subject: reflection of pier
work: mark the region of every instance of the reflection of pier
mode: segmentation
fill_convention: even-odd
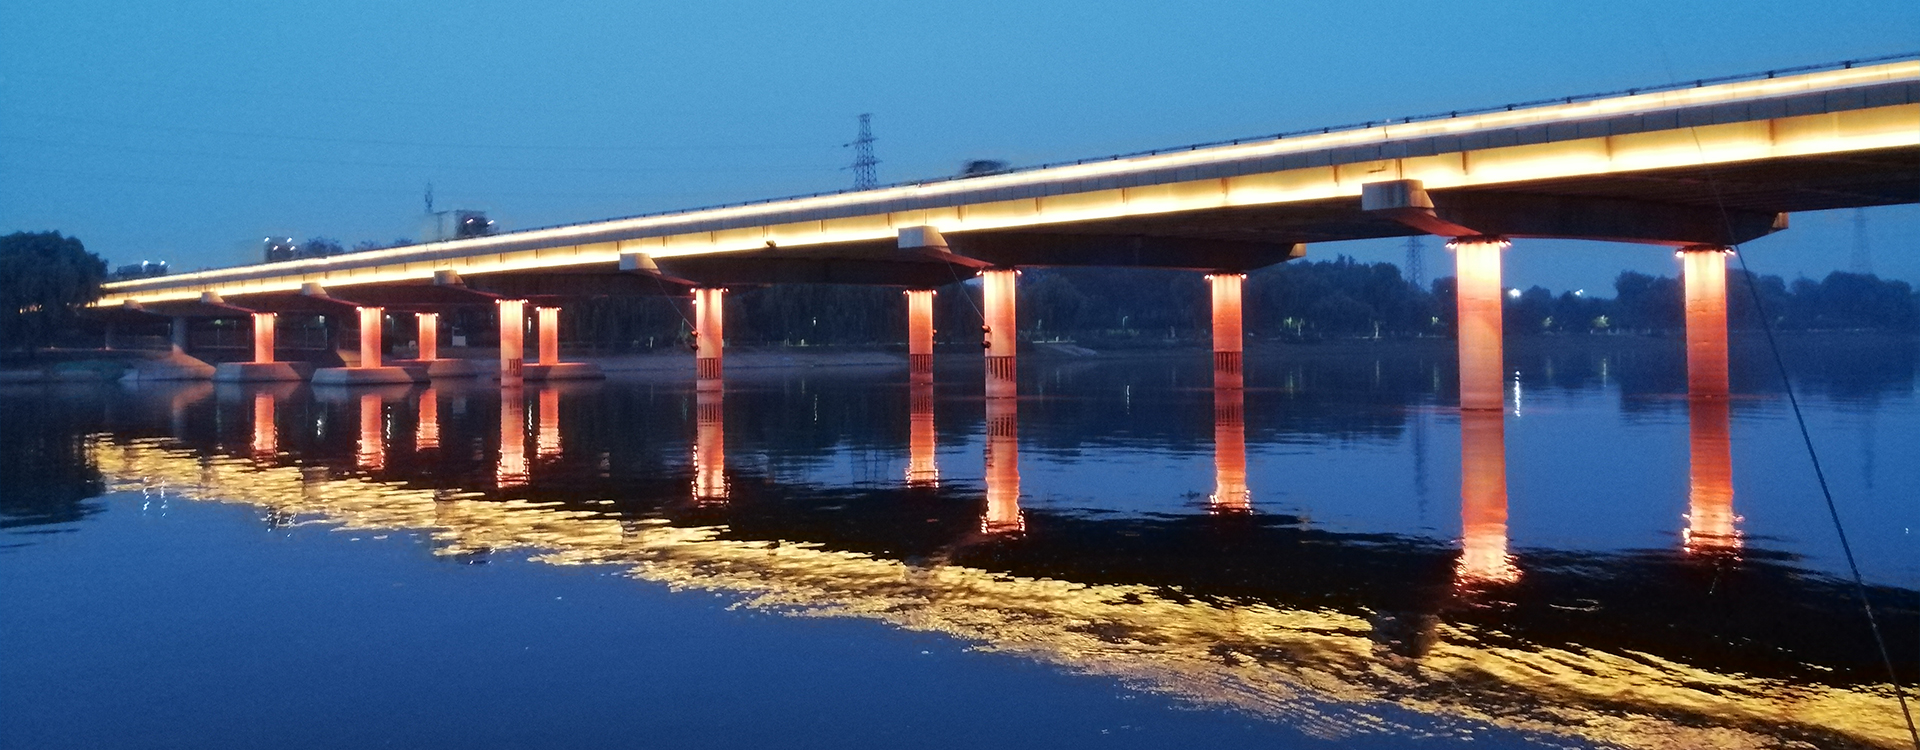
[[[910,386],[909,425],[909,459],[905,478],[909,487],[938,487],[939,473],[936,461],[937,442],[933,410],[934,396],[931,382],[916,382]]]
[[[118,487],[163,487],[174,493],[259,504],[277,515],[320,516],[356,529],[429,528],[441,555],[538,548],[545,563],[626,565],[637,576],[678,586],[729,591],[786,611],[851,614],[979,641],[993,648],[1264,716],[1357,732],[1382,723],[1382,705],[1631,747],[1781,744],[1895,746],[1904,734],[1867,646],[1830,635],[1844,620],[1849,590],[1764,560],[1722,571],[1709,583],[1682,556],[1621,558],[1572,552],[1533,572],[1502,608],[1451,606],[1449,549],[1420,540],[1314,531],[1283,519],[1248,525],[1232,545],[1220,545],[1217,525],[1195,517],[1112,521],[1057,514],[1023,544],[951,548],[940,565],[905,561],[936,559],[924,542],[872,522],[830,530],[817,522],[818,506],[855,503],[857,512],[905,512],[916,526],[928,511],[883,493],[819,494],[729,508],[725,529],[680,526],[649,514],[610,514],[548,496],[491,500],[407,487],[405,478],[375,479],[164,448],[157,441],[95,442],[91,454]],[[1382,610],[1425,624],[1417,656],[1399,655],[1380,648]],[[1673,614],[1705,605],[1715,628],[1655,628]],[[1606,610],[1605,617],[1567,617],[1569,596],[1587,597]],[[1761,631],[1773,636],[1765,650],[1740,646]],[[1915,612],[1899,609],[1891,627],[1910,628]],[[1697,594],[1710,584],[1717,594],[1704,603]],[[1289,575],[1247,575],[1273,568]]]
[[[694,472],[692,495],[697,504],[717,503],[725,501],[730,497],[730,487],[726,467],[725,444],[724,390],[717,388],[699,388],[696,397],[696,439],[693,458]]]
[[[991,534],[1025,531],[1025,521],[1019,505],[1020,491],[1017,398],[988,398],[986,405],[985,481],[987,486],[986,508],[980,523],[981,531]]]

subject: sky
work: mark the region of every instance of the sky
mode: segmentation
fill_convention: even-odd
[[[1920,4],[1909,0],[1545,3],[1010,2],[921,3],[841,2],[410,2],[399,0],[270,3],[65,0],[0,4],[0,233],[53,230],[77,237],[113,265],[163,259],[178,271],[256,261],[265,235],[388,243],[420,234],[428,184],[437,209],[483,209],[507,231],[850,187],[856,116],[871,112],[882,183],[950,175],[972,158],[1023,165],[1920,50]],[[1753,271],[1795,278],[1850,269],[1854,246],[1864,239],[1877,274],[1920,284],[1920,206],[1858,211],[1851,210],[1793,215],[1793,229],[1742,248]],[[1525,240],[1507,254],[1508,285],[1607,289],[1620,270],[1676,275],[1672,253],[1656,247]],[[1309,245],[1308,257],[1402,261],[1404,240]],[[1446,275],[1449,258],[1430,240],[1427,276]]]

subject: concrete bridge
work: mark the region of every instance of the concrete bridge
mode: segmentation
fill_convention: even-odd
[[[1690,382],[1697,396],[1726,395],[1725,253],[1731,246],[1786,228],[1789,213],[1920,201],[1920,58],[1906,56],[1388,121],[1041,167],[1005,173],[584,223],[330,257],[242,266],[109,284],[99,306],[130,316],[253,318],[256,362],[227,367],[220,377],[237,380],[305,377],[273,360],[275,315],[301,314],[360,320],[361,354],[354,366],[316,373],[316,382],[351,384],[473,374],[435,361],[440,310],[480,304],[498,309],[502,381],[587,374],[558,361],[558,307],[586,295],[692,293],[696,312],[697,374],[704,389],[722,382],[722,304],[727,285],[814,282],[906,287],[911,369],[917,382],[931,378],[932,287],[982,276],[989,397],[1013,395],[1016,269],[1023,266],[1139,266],[1205,271],[1212,279],[1216,374],[1222,387],[1240,386],[1241,284],[1245,271],[1302,256],[1308,244],[1423,234],[1447,236],[1457,264],[1462,408],[1499,409],[1501,254],[1513,238],[1568,238],[1672,245],[1685,257]],[[380,361],[380,333],[388,312],[413,312],[419,322],[419,357],[398,367]],[[540,365],[525,367],[526,306],[536,307]]]

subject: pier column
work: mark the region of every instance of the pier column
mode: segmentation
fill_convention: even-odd
[[[1212,290],[1213,358],[1214,383],[1216,388],[1242,388],[1244,383],[1242,364],[1244,344],[1242,292],[1245,275],[1236,273],[1215,273],[1207,276]]]
[[[726,290],[722,288],[696,288],[694,292],[697,389],[702,390],[719,390],[723,381],[724,313],[723,299]]]
[[[910,403],[909,460],[905,478],[909,487],[933,487],[938,485],[938,470],[936,460],[936,435],[934,427],[933,402],[933,387],[931,383],[916,382],[910,386]]]
[[[417,333],[417,359],[423,361],[433,361],[438,359],[437,347],[438,341],[438,313],[428,312],[416,313]]]
[[[539,346],[539,364],[545,366],[559,365],[559,308],[555,307],[540,306],[535,308],[538,324]]]
[[[1683,535],[1686,552],[1697,554],[1721,553],[1736,550],[1741,546],[1733,502],[1729,402],[1721,398],[1697,398],[1689,400],[1690,480],[1688,526]]]
[[[360,359],[359,368],[364,369],[381,367],[382,330],[383,326],[384,310],[379,307],[357,307],[359,322],[359,339]]]
[[[983,343],[986,354],[986,395],[988,399],[1013,397],[1017,394],[1016,365],[1017,332],[1016,311],[1016,287],[1017,271],[1012,269],[992,269],[981,272],[984,310]]]
[[[725,501],[731,493],[725,469],[724,392],[716,388],[696,391],[696,436],[694,460],[695,470],[693,493],[695,503],[711,503]]]
[[[1693,398],[1725,398],[1729,395],[1727,302],[1726,297],[1726,260],[1729,250],[1720,246],[1700,245],[1685,248],[1677,253],[1683,264],[1684,297],[1689,396]]]
[[[1019,507],[1020,477],[1018,466],[1017,401],[1010,392],[1006,398],[989,398],[986,402],[987,433],[984,474],[987,490],[987,505],[981,521],[981,532],[990,534],[1024,532],[1024,519]]]
[[[173,355],[185,355],[188,345],[189,333],[189,319],[182,317],[172,317],[170,328],[170,340]]]
[[[499,317],[499,340],[500,374],[502,382],[520,382],[523,374],[524,356],[523,344],[525,300],[503,299],[497,302]]]
[[[1462,464],[1461,477],[1462,553],[1456,570],[1456,582],[1463,584],[1505,583],[1517,580],[1520,574],[1508,555],[1507,512],[1508,501],[1504,441],[1504,413],[1499,410],[1464,410],[1460,412]]]
[[[932,382],[933,338],[933,300],[935,292],[929,289],[912,289],[905,292],[908,310],[908,347],[910,371],[910,380],[915,383]]]
[[[1216,386],[1214,390],[1214,424],[1215,438],[1216,490],[1210,499],[1210,511],[1217,514],[1249,512],[1251,508],[1247,476],[1244,411],[1244,390],[1237,385],[1229,387]],[[1220,376],[1216,368],[1216,383]]]
[[[1449,241],[1447,247],[1455,253],[1459,394],[1460,409],[1499,410],[1503,404],[1503,346],[1501,252],[1511,244],[1499,237],[1462,237]]]
[[[254,349],[253,362],[257,364],[269,364],[274,362],[275,354],[275,329],[277,314],[270,312],[257,312],[252,315]]]

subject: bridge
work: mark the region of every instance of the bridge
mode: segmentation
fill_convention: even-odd
[[[1459,111],[966,177],[585,223],[319,258],[241,266],[108,284],[98,305],[108,315],[171,317],[177,344],[192,317],[252,317],[256,361],[222,367],[223,380],[306,378],[307,374],[274,359],[276,316],[291,314],[360,322],[358,361],[312,374],[315,383],[358,384],[477,374],[437,358],[440,310],[485,304],[499,311],[501,381],[593,374],[558,360],[558,308],[585,295],[692,293],[701,388],[718,389],[722,376],[724,291],[728,285],[794,283],[875,284],[906,288],[911,370],[916,381],[932,378],[932,287],[981,276],[989,398],[1013,395],[1016,276],[1018,267],[1089,265],[1192,269],[1212,278],[1216,383],[1231,388],[1241,384],[1241,285],[1245,271],[1303,256],[1309,244],[1425,234],[1447,237],[1457,265],[1462,409],[1499,409],[1501,254],[1514,238],[1588,239],[1672,246],[1684,257],[1690,384],[1696,397],[1726,395],[1725,256],[1728,248],[1785,228],[1791,212],[1908,203],[1920,201],[1920,56],[1908,55],[1471,111]],[[419,356],[396,367],[380,362],[382,321],[392,312],[415,313]],[[528,305],[536,307],[539,364],[524,364]]]

